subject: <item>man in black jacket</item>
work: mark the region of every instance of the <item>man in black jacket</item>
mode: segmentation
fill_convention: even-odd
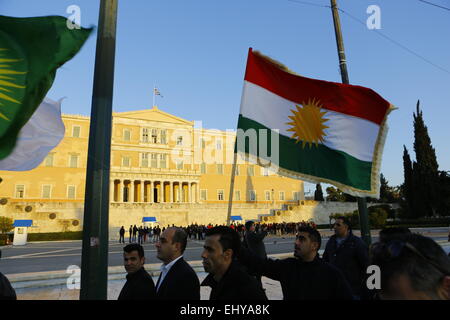
[[[329,240],[323,254],[323,259],[341,270],[351,287],[353,294],[356,299],[359,299],[365,290],[367,275],[367,268],[369,265],[368,249],[364,242],[359,238],[353,235],[350,223],[346,217],[342,216],[336,219],[334,227],[335,233]]]
[[[295,244],[295,248],[294,257],[280,260],[264,259],[259,258],[248,250],[242,250],[239,256],[239,261],[253,271],[280,282],[282,289],[284,300],[336,300],[340,299],[351,300],[352,296],[350,287],[341,272],[336,268],[321,260],[318,255],[318,251],[321,245],[321,237],[318,231],[308,226],[299,228]]]
[[[210,286],[212,289],[210,296],[210,300],[268,300],[262,288],[257,284],[256,280],[245,272],[236,260],[235,257],[239,252],[241,244],[238,233],[229,227],[221,226],[209,229],[206,233],[206,237],[202,254],[204,270],[210,274],[202,281],[202,286]]]
[[[243,246],[247,248],[253,252],[258,257],[263,259],[267,258],[265,246],[263,240],[267,235],[267,231],[263,230],[257,234],[255,231],[255,226],[253,221],[247,221],[245,224],[245,228],[246,232],[243,241]],[[262,287],[261,274],[254,274],[255,277],[259,285]]]
[[[152,278],[144,268],[145,260],[143,247],[139,244],[133,243],[134,244],[129,244],[123,248],[124,252],[124,265],[127,272],[127,280],[119,295],[118,300],[154,300],[156,296],[155,286]]]
[[[0,300],[16,300],[17,298],[15,290],[14,290],[6,276],[4,276],[0,271]],[[2,253],[0,249],[0,259]]]
[[[199,280],[195,272],[192,268],[183,258],[183,254],[187,244],[187,235],[184,229],[172,227],[166,229],[161,235],[158,242],[155,244],[157,251],[157,258],[164,262],[161,268],[161,273],[156,286],[157,290],[157,298],[164,300],[200,300],[200,285]]]

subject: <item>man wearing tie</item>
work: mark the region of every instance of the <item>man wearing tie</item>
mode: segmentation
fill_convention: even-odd
[[[157,250],[157,258],[163,262],[160,275],[156,286],[157,290],[157,299],[164,300],[200,300],[200,285],[199,280],[195,272],[192,268],[183,258],[183,254],[187,244],[187,234],[180,228],[172,227],[166,229],[161,235],[155,246]]]

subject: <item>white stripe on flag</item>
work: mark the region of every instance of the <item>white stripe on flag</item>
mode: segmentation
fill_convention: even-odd
[[[337,112],[321,109],[327,112],[324,117],[329,120],[324,123],[328,128],[324,130],[325,135],[323,144],[332,149],[342,151],[360,160],[371,162],[379,130],[379,126],[367,120]],[[288,117],[294,114],[290,111],[295,109],[296,103],[283,98],[259,86],[244,80],[244,86],[240,112],[242,116],[253,120],[271,129],[279,129],[281,135],[292,137],[293,131],[286,131],[291,127],[286,123],[293,121]]]
[[[14,149],[10,155],[4,159],[0,160],[0,170],[17,171],[26,171],[31,170],[38,166],[45,158],[50,151],[58,145],[64,136],[65,128],[61,118],[61,100],[56,102],[46,97],[33,114],[29,120],[20,131],[16,145]]]

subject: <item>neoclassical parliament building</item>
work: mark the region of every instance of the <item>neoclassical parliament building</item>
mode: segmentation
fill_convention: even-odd
[[[140,225],[150,217],[162,226],[170,224],[180,225],[216,223],[221,224],[226,222],[235,135],[235,131],[227,131],[204,129],[197,123],[183,119],[163,111],[155,106],[151,109],[113,113],[110,184],[110,213],[109,222],[112,233],[121,226]],[[0,171],[0,176],[4,180],[0,184],[0,216],[9,216],[15,219],[33,219],[33,226],[29,232],[44,232],[77,231],[82,228],[90,118],[86,116],[64,114],[65,136],[61,142],[36,169],[24,172]],[[269,215],[272,209],[276,209],[288,204],[295,204],[304,199],[303,181],[280,176],[268,169],[245,161],[238,156],[233,197],[233,216],[240,216],[243,220],[260,220],[262,216]]]

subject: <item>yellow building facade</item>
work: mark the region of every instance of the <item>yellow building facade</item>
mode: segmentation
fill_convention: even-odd
[[[133,223],[132,219],[122,219],[127,213],[145,211],[146,215],[158,216],[161,211],[168,208],[182,212],[183,218],[171,219],[169,210],[165,218],[160,220],[161,224],[216,223],[224,223],[229,196],[234,144],[236,133],[232,131],[211,130],[202,128],[196,123],[177,117],[155,107],[145,110],[113,113],[110,183],[110,225]],[[46,213],[64,208],[66,230],[79,230],[82,226],[82,210],[85,190],[90,118],[86,116],[72,115],[62,115],[66,130],[62,141],[36,169],[24,172],[0,171],[3,181],[0,185],[0,198],[3,204],[0,208],[0,215],[20,216],[27,215],[22,209],[28,207],[28,216],[44,208],[48,211],[37,220],[46,219]],[[244,161],[238,156],[233,198],[233,207],[242,209],[240,213],[244,220],[259,218],[252,210],[260,214],[269,213],[270,209],[280,208],[283,204],[296,203],[304,198],[303,182],[278,175],[272,170]],[[7,207],[14,206],[13,214]],[[41,221],[40,226],[49,224]],[[133,221],[139,221],[140,217],[136,217]]]

